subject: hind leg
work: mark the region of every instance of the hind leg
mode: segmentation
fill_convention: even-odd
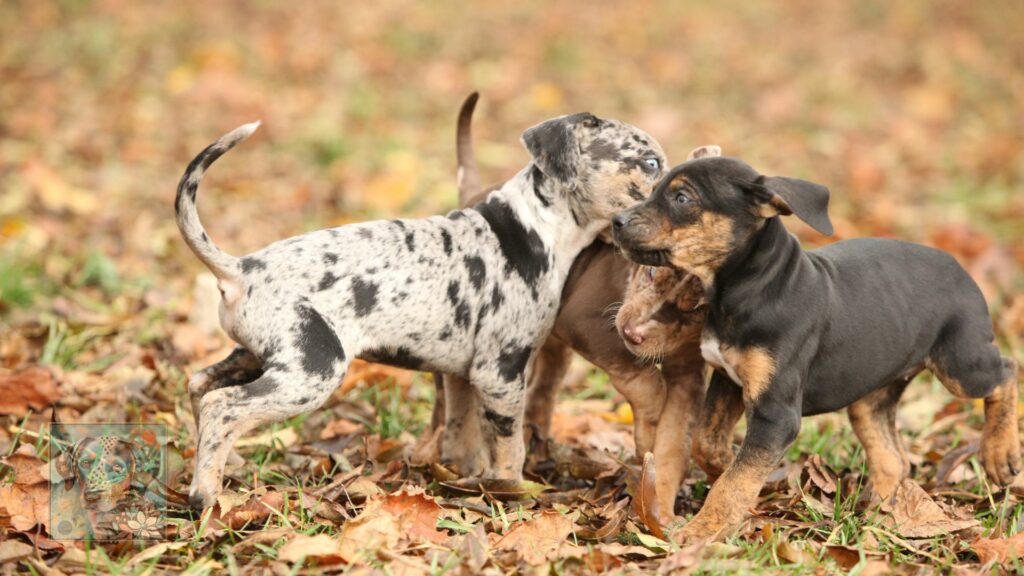
[[[262,365],[259,360],[252,352],[241,346],[237,346],[225,359],[194,373],[188,380],[188,389],[197,432],[200,428],[200,401],[209,391],[219,388],[246,384],[255,380],[263,373]]]
[[[530,375],[527,395],[526,422],[535,426],[539,435],[543,438],[549,437],[553,410],[559,386],[566,375],[572,359],[572,350],[560,341],[550,338],[539,351]]]
[[[965,334],[958,333],[941,347],[937,346],[926,364],[952,394],[961,397],[984,398],[985,408],[985,419],[980,450],[982,464],[990,480],[1000,485],[1010,485],[1021,468],[1020,446],[1017,415],[1018,384],[1016,375],[1017,367],[1015,360],[1001,357],[989,338],[979,345],[976,339],[969,342]]]
[[[189,500],[194,508],[204,508],[212,505],[220,491],[225,463],[234,442],[242,435],[259,425],[283,420],[311,410],[323,404],[340,383],[347,367],[346,354],[336,334],[326,321],[315,309],[303,302],[295,306],[295,317],[289,319],[285,332],[295,336],[276,343],[276,349],[264,351],[263,361],[264,373],[251,382],[209,390],[199,401],[200,427],[195,471],[189,491]]]
[[[848,415],[854,431],[864,448],[870,477],[875,492],[883,501],[891,498],[902,479],[908,476],[910,463],[896,428],[896,410],[899,400],[910,380],[909,379],[898,381],[874,392],[850,405],[848,409]]]

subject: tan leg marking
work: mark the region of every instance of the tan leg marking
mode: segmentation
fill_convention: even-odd
[[[767,389],[775,372],[777,362],[767,349],[757,346],[742,350],[737,350],[733,348],[723,348],[723,355],[728,363],[734,367],[742,383],[745,402],[754,403]]]
[[[744,406],[742,396],[737,388],[732,394],[724,394],[716,399],[714,406],[701,412],[700,424],[696,430],[693,446],[693,458],[713,483],[731,464],[734,458],[732,448],[734,427],[744,412]]]
[[[721,536],[723,531],[741,522],[757,504],[757,498],[767,476],[777,465],[778,459],[768,454],[748,454],[747,458],[734,462],[712,487],[702,508],[689,524],[684,527],[680,535],[684,539],[711,539]]]
[[[854,431],[864,448],[871,481],[875,492],[883,501],[891,498],[901,481],[909,472],[909,462],[895,426],[895,403],[890,396],[891,392],[889,388],[882,388],[855,402],[848,407],[848,415]],[[899,383],[890,386],[906,386]]]
[[[993,391],[984,401],[985,420],[980,450],[981,461],[988,477],[997,484],[1003,486],[1011,484],[1021,468],[1020,445],[1017,412],[1017,405],[1019,392],[1015,368],[1012,377]]]

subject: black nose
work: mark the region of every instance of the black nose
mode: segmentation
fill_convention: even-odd
[[[630,219],[628,215],[623,214],[619,214],[613,217],[612,221],[614,228],[618,229],[622,228],[628,224]]]

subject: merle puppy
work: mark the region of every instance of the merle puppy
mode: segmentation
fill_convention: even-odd
[[[765,177],[740,160],[722,157],[694,160],[676,167],[659,183],[648,201],[613,218],[615,240],[633,261],[687,270],[700,279],[706,293],[708,313],[702,335],[701,354],[716,370],[709,388],[694,455],[711,476],[719,475],[702,508],[681,534],[685,537],[706,538],[745,518],[766,478],[798,434],[802,417],[847,407],[852,426],[865,450],[871,482],[878,497],[889,498],[910,469],[895,426],[895,408],[910,379],[927,367],[956,397],[985,398],[985,422],[980,453],[985,471],[994,483],[1009,484],[1020,470],[1020,446],[1018,437],[1016,364],[994,346],[992,324],[984,298],[967,272],[948,254],[924,246],[887,239],[851,239],[806,252],[778,217],[793,214],[824,234],[833,233],[827,211],[829,192],[818,184],[786,177]],[[745,410],[749,429],[735,459],[730,444],[732,426]]]
[[[566,275],[577,254],[607,228],[610,216],[644,198],[660,173],[666,157],[654,139],[628,124],[583,113],[551,119],[527,130],[521,138],[533,161],[483,202],[471,208],[432,218],[370,222],[322,230],[284,240],[239,259],[214,246],[199,221],[194,200],[203,173],[218,157],[255,131],[256,123],[240,127],[206,148],[188,166],[179,184],[176,202],[177,223],[188,246],[216,276],[222,296],[220,324],[240,346],[223,361],[196,373],[188,383],[199,434],[196,470],[189,493],[193,507],[210,506],[219,492],[227,453],[238,437],[257,425],[282,420],[319,407],[339,384],[351,358],[458,375],[470,381],[485,428],[483,436],[462,438],[467,448],[459,455],[448,455],[466,475],[520,479],[523,465],[522,419],[527,368],[533,354],[552,328]]]

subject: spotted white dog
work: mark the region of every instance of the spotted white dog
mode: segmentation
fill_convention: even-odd
[[[192,161],[179,183],[176,201],[177,222],[186,243],[216,276],[222,296],[220,319],[224,330],[240,345],[226,359],[195,374],[188,384],[199,433],[196,470],[190,490],[190,502],[197,508],[211,505],[220,491],[226,456],[240,435],[260,424],[283,420],[322,405],[341,381],[349,360],[356,357],[406,368],[452,373],[472,382],[472,395],[448,409],[449,430],[463,429],[461,419],[478,418],[484,434],[447,442],[444,457],[466,475],[520,479],[524,457],[522,426],[527,368],[534,351],[544,342],[554,322],[567,272],[578,253],[605,230],[612,215],[643,199],[663,172],[666,157],[656,140],[631,125],[583,113],[552,119],[526,130],[521,139],[534,160],[480,205],[431,218],[369,222],[322,230],[280,241],[239,259],[214,246],[198,219],[195,203],[199,181],[211,163],[254,131],[257,124],[242,126],[210,145]]]

